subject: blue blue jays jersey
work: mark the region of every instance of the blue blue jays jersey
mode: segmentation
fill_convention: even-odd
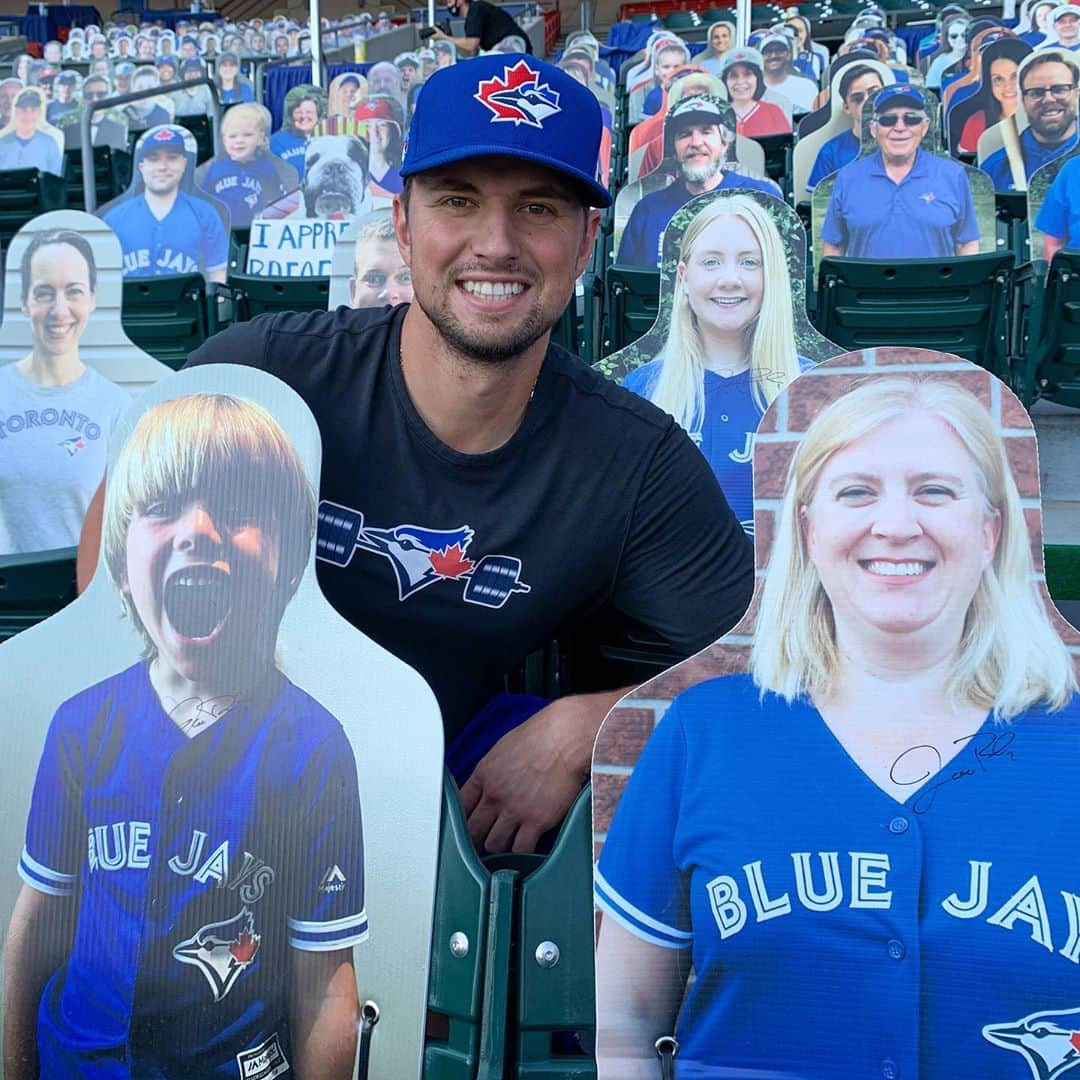
[[[1080,1078],[1080,866],[1072,853],[1080,807],[1080,707],[1075,700],[1060,713],[1032,710],[1003,725],[987,718],[943,767],[933,747],[914,746],[893,763],[892,780],[911,784],[914,794],[902,804],[880,789],[856,766],[811,704],[764,696],[745,674],[703,682],[678,697],[649,740],[619,803],[596,872],[596,898],[605,915],[656,947],[691,950],[696,977],[679,1019],[679,1078],[742,1075],[829,1080],[877,1077],[928,1080]]]
[[[269,143],[271,152],[284,162],[291,165],[296,169],[299,179],[303,180],[305,172],[305,158],[308,138],[282,128],[272,135]]]
[[[753,439],[762,414],[752,396],[750,369],[730,377],[723,377],[711,371],[704,371],[705,413],[699,428],[688,433],[707,459],[732,510],[747,533],[753,535],[753,510],[752,459]],[[663,362],[662,355],[628,374],[623,381],[624,386],[648,399]]]
[[[226,267],[228,259],[228,234],[215,208],[204,199],[179,190],[174,205],[161,221],[154,216],[142,195],[122,200],[102,216],[120,240],[123,254],[123,277],[136,277],[201,273]]]
[[[228,207],[232,228],[249,228],[252,220],[264,206],[288,193],[277,168],[282,163],[269,155],[259,156],[248,162],[236,163],[225,154],[215,158],[209,166],[200,186]]]
[[[336,719],[276,670],[248,699],[215,703],[225,714],[190,740],[162,710],[143,662],[65,701],[53,719],[39,766],[19,871],[26,885],[78,904],[74,939],[68,961],[50,979],[39,1008],[38,1037],[41,1077],[87,1080],[289,1077],[292,1053],[287,1020],[288,950],[323,951],[346,948],[365,939],[363,843],[355,763],[348,740]]]
[[[1062,165],[1050,186],[1036,220],[1036,228],[1048,235],[1062,241],[1064,248],[1075,249],[1080,240],[1080,158],[1074,157]]]
[[[1042,143],[1035,139],[1033,129],[1029,126],[1020,134],[1020,143],[1025,175],[1029,181],[1039,169],[1071,151],[1077,145],[1077,132],[1060,142],[1048,144]],[[980,169],[989,175],[996,191],[1011,191],[1015,189],[1010,165],[1006,150],[1002,147],[987,157],[980,165]]]

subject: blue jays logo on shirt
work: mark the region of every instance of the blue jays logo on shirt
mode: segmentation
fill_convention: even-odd
[[[540,74],[529,67],[524,59],[512,67],[504,68],[504,76],[481,81],[474,97],[483,104],[493,113],[490,122],[513,122],[516,126],[523,123],[536,128],[542,128],[545,119],[562,111],[558,103],[560,95],[547,84],[539,82]]]
[[[81,436],[74,436],[64,440],[57,444],[59,447],[64,448],[71,458],[86,447],[86,440]]]
[[[983,1036],[994,1045],[1023,1054],[1035,1080],[1053,1080],[1080,1065],[1080,1008],[1070,1010],[1033,1013],[1016,1022],[1005,1022],[986,1025],[982,1031]]]
[[[239,977],[254,962],[262,937],[255,932],[253,913],[245,905],[238,914],[231,919],[203,926],[189,938],[174,947],[172,956],[182,963],[197,966],[206,978],[212,990],[214,1003],[220,1002],[230,991]]]
[[[928,204],[936,200],[936,196],[933,192],[929,192],[918,196],[924,203]]]
[[[324,500],[319,506],[316,546],[317,558],[341,567],[348,566],[356,549],[383,556],[393,567],[401,601],[439,581],[464,581],[463,600],[468,603],[490,608],[501,608],[514,593],[529,594],[531,587],[520,580],[522,562],[518,557],[507,555],[486,555],[476,562],[466,555],[475,533],[468,525],[452,529],[436,529],[408,524],[383,529],[365,526],[362,512]]]

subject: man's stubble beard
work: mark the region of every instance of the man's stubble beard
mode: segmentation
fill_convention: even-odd
[[[414,291],[414,300],[450,348],[465,359],[482,364],[500,364],[516,359],[553,328],[558,319],[546,321],[538,307],[533,307],[525,320],[515,331],[513,336],[500,340],[482,340],[472,334],[449,309],[447,304],[441,312],[428,305],[420,294]]]

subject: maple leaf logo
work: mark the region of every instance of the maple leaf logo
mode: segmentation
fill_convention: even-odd
[[[492,112],[491,122],[512,122],[516,126],[523,123],[531,127],[542,128],[545,119],[562,111],[559,105],[559,93],[551,89],[548,84],[539,82],[540,74],[530,68],[525,60],[520,60],[512,67],[504,67],[503,79],[496,76],[478,83],[478,92],[473,96]]]
[[[430,563],[435,573],[444,578],[454,579],[471,572],[475,565],[473,561],[464,557],[464,551],[460,545],[456,544],[442,552],[432,551],[429,556]]]
[[[236,940],[229,945],[229,951],[235,960],[241,964],[250,964],[258,951],[261,939],[259,935],[252,933],[250,929],[244,929]]]

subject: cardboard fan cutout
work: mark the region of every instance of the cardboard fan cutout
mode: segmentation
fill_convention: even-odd
[[[329,293],[329,310],[343,305],[353,308],[376,308],[413,301],[411,271],[402,259],[394,233],[392,213],[389,209],[379,209],[351,223],[340,237],[334,250]]]
[[[779,188],[764,173],[764,154],[759,145],[735,134],[734,112],[726,101],[706,95],[680,98],[668,111],[664,125],[664,159],[654,172],[620,190],[615,202],[614,225],[615,262],[619,265],[653,269],[660,265],[662,232],[675,212],[701,191],[749,189],[780,197]]]
[[[862,105],[873,90],[895,83],[895,75],[887,65],[877,60],[858,59],[841,66],[833,75],[828,99],[819,111],[805,117],[800,125],[800,135],[793,157],[795,199],[797,203],[805,201],[819,182],[860,155],[862,130]],[[829,118],[823,122],[819,116],[819,112]]]
[[[295,168],[301,180],[304,176],[304,161],[308,142],[315,126],[327,116],[327,96],[325,91],[308,84],[302,84],[289,90],[284,99],[281,127],[271,136],[270,147],[272,153]]]
[[[1036,171],[1030,179],[1027,195],[1031,253],[1032,260],[1039,272],[1044,275],[1054,255],[1061,250],[1077,250],[1080,246],[1080,150],[1075,148]]]
[[[273,154],[270,148],[270,113],[266,107],[252,103],[242,103],[229,108],[221,120],[218,154],[197,168],[196,175],[197,186],[228,207],[232,228],[248,229],[252,221],[267,204],[296,189],[300,181],[295,169]]]
[[[124,277],[144,277],[200,273],[209,282],[225,282],[229,251],[230,222],[228,208],[195,185],[196,140],[186,128],[166,123],[149,129],[136,143],[132,184],[126,193],[99,210],[100,215],[119,237],[124,254]]]
[[[1072,52],[1060,48],[1039,49],[1020,63],[1018,71],[1019,102],[1012,116],[986,129],[978,141],[978,160],[980,169],[989,176],[996,191],[1024,191],[1033,175],[1046,164],[1066,154],[1076,146],[1080,72],[1080,63]]]
[[[16,234],[6,252],[5,307],[0,333],[0,555],[38,552],[76,546],[87,507],[104,474],[110,441],[118,421],[136,393],[170,373],[168,368],[131,343],[122,326],[121,251],[117,238],[99,219],[79,211],[63,210],[38,216]]]
[[[919,1078],[1068,1076],[1076,1059],[1080,881],[1069,851],[1080,806],[1080,713],[1075,672],[1080,637],[1053,608],[1043,577],[1037,450],[1029,419],[1013,394],[990,374],[947,354],[907,348],[846,353],[803,375],[772,403],[755,448],[757,592],[741,623],[708,649],[633,691],[606,719],[596,743],[592,770],[596,900],[600,913],[596,961],[598,1078],[659,1077],[677,1042],[679,1077],[747,1075],[823,1080],[875,1075]]]
[[[418,1080],[421,1065],[442,775],[442,728],[434,696],[418,675],[336,615],[317,587],[314,570],[320,449],[315,421],[294,392],[264,373],[229,364],[178,373],[156,387],[126,416],[109,465],[101,562],[88,591],[57,615],[3,645],[0,678],[13,696],[2,772],[4,859],[20,873],[6,876],[0,904],[9,917],[3,961],[6,990],[5,1076],[90,1074],[121,1060],[135,1074],[354,1077],[358,1028],[370,1045],[369,1076]]]
[[[39,87],[27,86],[14,97],[10,121],[0,131],[0,171],[34,168],[58,176],[63,176],[63,134],[47,121],[45,95]]]
[[[984,174],[941,153],[937,122],[937,100],[927,92],[911,85],[895,84],[873,92],[863,105],[863,135],[860,157],[814,187],[812,205],[815,263],[824,255],[883,260],[923,258],[943,259],[996,250],[996,211],[993,191]]]
[[[597,363],[597,368],[673,415],[695,441],[710,464],[731,507],[748,534],[754,531],[750,463],[754,435],[763,410],[800,371],[841,351],[811,326],[805,312],[805,233],[796,213],[780,200],[752,191],[717,191],[696,197],[674,215],[665,232],[657,321],[643,337]]]

